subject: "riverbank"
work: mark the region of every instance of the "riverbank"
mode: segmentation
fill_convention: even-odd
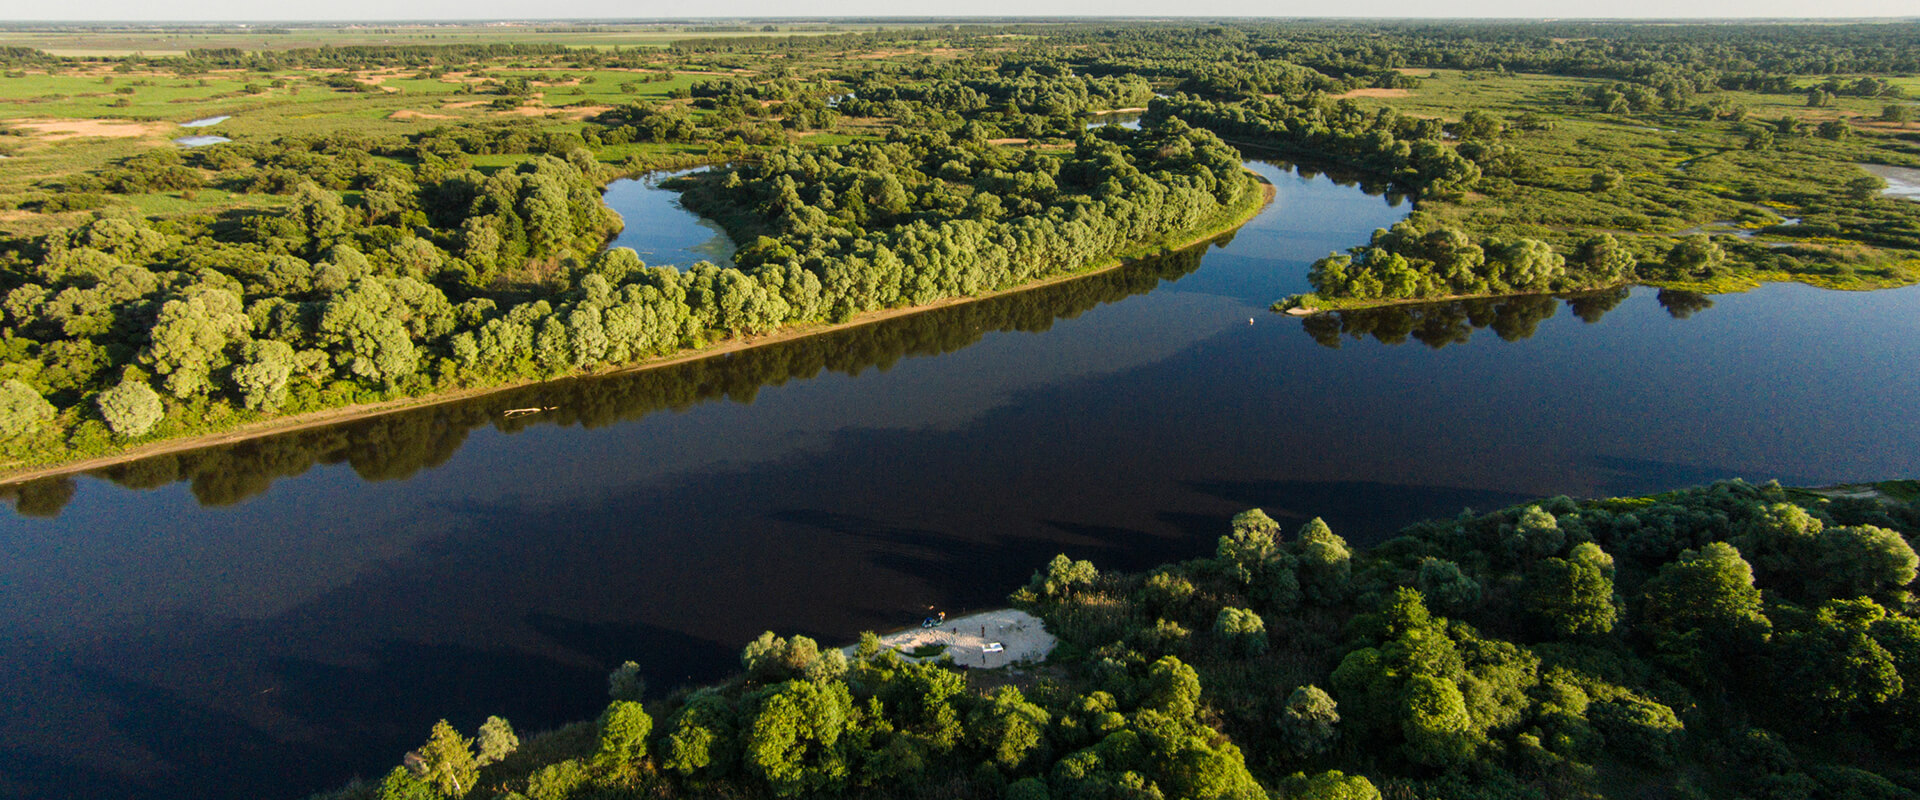
[[[1473,300],[1495,300],[1513,298],[1587,293],[1637,286],[1702,294],[1729,294],[1749,291],[1771,283],[1796,283],[1834,291],[1873,291],[1920,284],[1920,260],[1911,260],[1892,267],[1896,274],[1881,276],[1864,275],[1856,272],[1839,275],[1795,273],[1773,270],[1753,270],[1706,280],[1686,281],[1637,280],[1553,291],[1532,291],[1446,295],[1408,298],[1326,298],[1312,293],[1291,295],[1273,303],[1269,310],[1294,316]]]
[[[232,444],[273,435],[345,423],[397,412],[459,402],[507,391],[576,378],[627,373],[656,369],[870,324],[957,305],[1029,291],[1117,269],[1149,257],[1203,245],[1244,225],[1274,200],[1278,188],[1248,173],[1256,191],[1203,225],[1196,233],[1179,237],[1176,244],[1145,244],[1081,269],[976,295],[949,298],[922,305],[865,312],[841,323],[805,323],[791,326],[767,335],[727,339],[702,348],[612,368],[581,371],[558,377],[520,380],[418,396],[343,406],[239,424],[224,430],[138,444],[103,455],[62,462],[16,465],[0,470],[0,486],[89,471],[152,457]]]

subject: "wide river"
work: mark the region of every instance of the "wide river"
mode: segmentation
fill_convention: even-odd
[[[1083,280],[675,367],[553,384],[10,489],[16,510],[0,519],[0,797],[290,798],[389,768],[443,716],[467,732],[495,713],[528,732],[597,713],[611,666],[638,660],[656,694],[730,671],[744,642],[766,629],[835,641],[915,621],[927,610],[993,606],[1058,551],[1121,570],[1210,553],[1230,514],[1257,505],[1292,526],[1319,514],[1355,543],[1376,542],[1407,521],[1556,494],[1591,496],[1669,489],[1729,477],[1808,484],[1920,475],[1920,289],[1844,294],[1785,284],[1710,300],[1649,290],[1300,320],[1266,312],[1271,300],[1302,289],[1308,263],[1402,217],[1410,208],[1321,175],[1255,162],[1279,199],[1229,240]],[[647,183],[609,191],[649,263],[678,263],[724,254],[729,246]],[[506,409],[552,407],[548,412],[505,420]]]

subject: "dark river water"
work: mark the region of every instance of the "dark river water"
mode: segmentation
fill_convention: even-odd
[[[554,384],[8,489],[16,509],[0,520],[0,797],[290,798],[389,768],[443,716],[465,730],[498,713],[528,732],[597,713],[611,666],[636,659],[656,692],[730,672],[744,643],[765,629],[837,641],[914,621],[928,608],[991,607],[1058,551],[1123,570],[1209,553],[1230,514],[1257,505],[1291,525],[1318,514],[1355,543],[1375,542],[1415,519],[1556,494],[1591,496],[1669,489],[1732,476],[1806,484],[1920,475],[1920,290],[1838,294],[1789,284],[1710,299],[1644,290],[1575,298],[1533,298],[1301,320],[1266,312],[1271,300],[1302,289],[1310,260],[1356,243],[1409,211],[1348,182],[1255,163],[1279,188],[1278,201],[1228,240],[1082,280],[681,366]],[[651,264],[719,257],[725,249],[658,190],[635,184],[609,192]],[[545,415],[504,421],[503,410],[554,405]]]

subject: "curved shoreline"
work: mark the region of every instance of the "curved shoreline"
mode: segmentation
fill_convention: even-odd
[[[701,348],[621,366],[538,379],[526,379],[414,397],[336,407],[243,424],[227,430],[141,444],[107,455],[37,466],[0,469],[0,487],[83,472],[157,456],[221,446],[279,434],[351,422],[395,412],[437,406],[547,383],[656,369],[861,326],[938,309],[1028,291],[1117,269],[1152,256],[1119,257],[1085,268],[976,295],[947,298],[923,305],[865,312],[841,323],[798,323],[764,336],[732,338]],[[1272,203],[1278,188],[1249,172],[1262,196],[1226,222],[1197,233],[1179,245],[1155,249],[1154,255],[1193,248],[1242,227]]]
[[[1866,292],[1902,288],[1920,284],[1920,279],[1857,280],[1849,282],[1822,280],[1822,276],[1771,271],[1757,271],[1718,282],[1686,281],[1634,280],[1574,289],[1451,295],[1411,298],[1384,298],[1361,300],[1343,300],[1336,298],[1334,304],[1318,306],[1295,305],[1304,295],[1292,295],[1270,304],[1269,311],[1296,317],[1307,317],[1340,312],[1363,311],[1404,306],[1482,300],[1497,300],[1526,297],[1579,295],[1621,288],[1641,287],[1690,292],[1705,295],[1739,294],[1771,284],[1794,283],[1830,291]]]

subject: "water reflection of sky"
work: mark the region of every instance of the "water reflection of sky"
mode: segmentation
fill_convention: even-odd
[[[1261,165],[1280,198],[1193,273],[1154,291],[1058,320],[1045,333],[991,332],[961,351],[760,388],[752,402],[708,402],[593,429],[537,424],[515,435],[480,427],[444,462],[404,480],[365,482],[346,464],[315,467],[233,507],[201,509],[182,483],[136,492],[88,478],[60,517],[0,519],[0,734],[7,773],[56,775],[131,796],[159,764],[172,764],[213,797],[245,785],[221,757],[242,746],[267,753],[256,768],[290,786],[315,787],[390,763],[443,715],[469,727],[491,712],[532,728],[592,713],[608,663],[635,657],[658,688],[732,668],[737,645],[766,628],[836,637],[899,623],[918,608],[992,604],[1058,550],[1124,569],[1205,553],[1225,516],[1256,504],[1293,524],[1317,513],[1360,541],[1414,518],[1545,494],[1639,492],[1734,476],[1816,482],[1920,474],[1920,422],[1904,408],[1920,387],[1920,289],[1858,294],[1769,285],[1677,321],[1643,290],[1591,325],[1560,308],[1529,338],[1506,342],[1487,329],[1444,349],[1360,339],[1325,348],[1266,303],[1302,288],[1310,260],[1360,241],[1405,213],[1355,189]],[[79,753],[111,774],[81,780],[67,767],[34,759]],[[355,747],[320,746],[351,730]]]
[[[647,265],[672,265],[684,268],[703,260],[727,266],[734,251],[734,245],[718,224],[691,215],[680,206],[677,193],[660,187],[661,181],[706,169],[701,168],[669,173],[655,173],[641,178],[615,180],[609,184],[604,194],[605,202],[619,213],[625,226],[609,246],[633,248]]]

